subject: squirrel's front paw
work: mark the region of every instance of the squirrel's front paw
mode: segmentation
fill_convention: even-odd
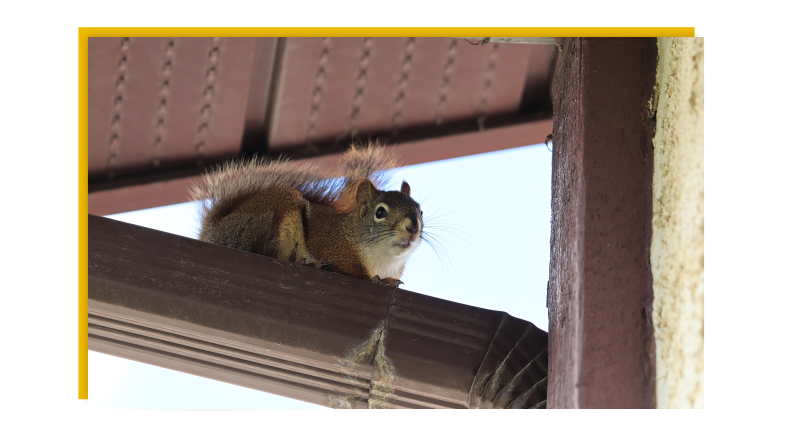
[[[399,285],[405,283],[400,280],[395,278],[389,277],[384,279],[383,279],[378,283],[388,286],[398,287]]]
[[[403,284],[403,282],[398,279],[391,277],[386,278],[382,279],[381,280],[379,276],[374,276],[371,280],[372,282],[387,286],[392,286],[397,287],[401,284]]]
[[[329,271],[330,263],[323,261],[316,261],[308,262],[308,258],[303,258],[295,263],[300,265],[310,267],[317,268]]]

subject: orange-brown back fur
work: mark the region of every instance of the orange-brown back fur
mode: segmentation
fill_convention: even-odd
[[[192,186],[191,195],[193,200],[203,200],[199,209],[201,224],[199,239],[224,246],[278,258],[285,261],[321,264],[344,274],[366,279],[371,277],[353,231],[361,229],[352,226],[352,210],[357,206],[356,195],[358,185],[368,180],[380,188],[387,179],[385,170],[396,166],[395,159],[375,143],[362,147],[352,147],[344,156],[343,177],[316,163],[291,163],[280,160],[269,162],[256,159],[245,162],[228,163],[220,169],[205,176],[203,185]]]
[[[255,158],[249,161],[239,161],[227,163],[219,169],[204,176],[204,184],[193,186],[190,191],[190,199],[203,201],[199,211],[199,218],[203,224],[221,219],[233,209],[252,195],[274,185],[297,189],[308,202],[327,205],[339,211],[347,211],[354,207],[356,186],[367,177],[378,188],[382,188],[388,179],[386,170],[397,167],[397,162],[393,155],[383,150],[377,142],[371,142],[364,146],[353,146],[344,155],[344,164],[342,176],[323,165],[314,162],[296,163],[280,160],[268,161]]]

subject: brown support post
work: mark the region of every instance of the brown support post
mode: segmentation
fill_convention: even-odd
[[[654,408],[654,343],[651,321],[652,279],[649,261],[652,209],[653,135],[653,117],[649,109],[656,73],[656,38],[570,38],[564,45],[561,65],[554,86],[554,133],[552,218],[550,281],[548,285],[550,367],[548,377],[548,408]]]

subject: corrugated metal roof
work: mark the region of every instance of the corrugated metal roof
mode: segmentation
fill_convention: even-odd
[[[288,155],[301,158],[341,152],[353,140],[379,138],[394,144],[521,124],[551,117],[550,84],[555,61],[555,47],[548,45],[492,43],[478,47],[456,38],[90,38],[88,48],[88,111],[89,193],[195,176],[211,163],[245,154]]]

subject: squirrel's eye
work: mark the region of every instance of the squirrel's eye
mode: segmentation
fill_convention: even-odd
[[[378,208],[375,215],[377,219],[383,219],[387,217],[388,213],[383,207],[379,207],[381,208]]]

